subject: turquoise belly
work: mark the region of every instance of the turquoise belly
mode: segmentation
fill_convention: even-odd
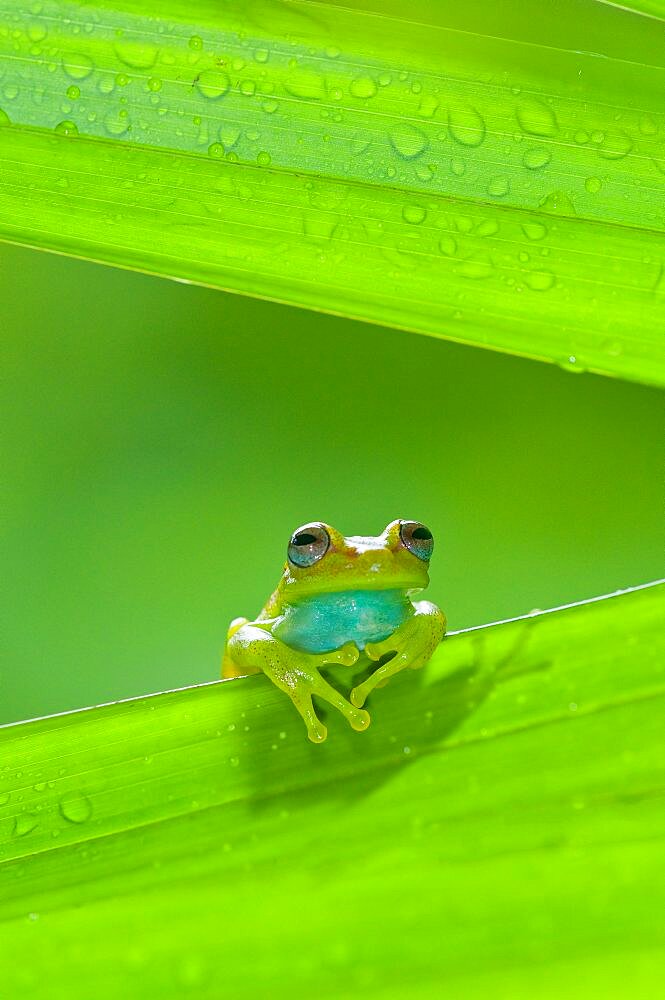
[[[307,598],[295,605],[288,605],[272,631],[276,638],[293,648],[306,652],[321,653],[337,649],[346,643],[353,642],[362,650],[367,642],[378,642],[392,634],[413,612],[413,607],[404,590],[387,590],[383,591],[348,591],[334,594],[318,595]]]

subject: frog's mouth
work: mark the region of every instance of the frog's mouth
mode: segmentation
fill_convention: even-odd
[[[422,582],[412,579],[390,579],[378,577],[374,579],[356,581],[356,586],[350,586],[348,580],[336,587],[334,582],[329,581],[324,585],[311,581],[304,585],[302,581],[298,588],[294,588],[292,594],[287,587],[284,600],[293,605],[314,599],[322,599],[329,595],[338,600],[351,597],[357,597],[365,593],[372,593],[379,600],[379,595],[385,595],[388,599],[393,600],[397,597],[403,601],[423,591],[427,585]]]

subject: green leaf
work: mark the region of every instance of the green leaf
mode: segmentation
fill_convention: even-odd
[[[0,238],[551,361],[578,371],[586,369],[656,384],[664,384],[665,224],[665,22],[604,3],[479,4],[367,1],[353,6],[273,0],[98,2],[5,0],[0,21]]]
[[[6,727],[0,733],[0,914],[3,949],[2,991],[5,996],[83,997],[156,996],[323,996],[431,997],[442,994],[458,997],[594,997],[657,996],[663,975],[664,833],[665,588],[662,584],[449,637],[424,672],[399,677],[373,698],[371,730],[355,735],[333,716],[327,744],[311,746],[289,701],[261,676],[217,683]]]

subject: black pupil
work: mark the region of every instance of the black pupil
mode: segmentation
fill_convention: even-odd
[[[413,530],[412,538],[418,540],[431,540],[432,536],[431,532],[424,526],[421,526]]]
[[[318,538],[314,535],[309,533],[302,533],[295,536],[294,540],[294,544],[298,546],[305,546],[310,545],[316,542]]]

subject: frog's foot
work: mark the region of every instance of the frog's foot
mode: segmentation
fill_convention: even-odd
[[[370,693],[376,688],[384,686],[392,676],[406,668],[419,669],[428,662],[445,631],[445,618],[436,605],[425,601],[415,604],[416,613],[385,640],[375,643],[366,643],[365,651],[369,658],[379,664],[376,670],[363,682],[351,691],[350,699],[354,706],[362,707]]]
[[[332,654],[308,655],[308,660],[313,661],[305,667],[301,665],[284,678],[286,690],[305,723],[309,739],[316,743],[324,741],[327,735],[327,728],[319,721],[313,706],[312,697],[316,696],[326,701],[340,712],[355,731],[361,732],[367,729],[370,723],[369,713],[358,706],[354,706],[320,675],[319,669],[328,665],[332,662],[341,663],[348,666],[352,665],[358,657],[358,651],[353,647],[355,654],[352,659],[347,647]]]
[[[349,643],[337,650],[320,654],[312,654],[292,649],[273,637],[266,629],[255,624],[247,623],[239,628],[229,641],[230,654],[239,668],[249,672],[263,671],[275,685],[289,696],[305,723],[310,740],[317,743],[326,739],[327,730],[317,717],[312,700],[313,696],[320,697],[338,710],[347,720],[354,730],[363,731],[369,726],[370,718],[367,712],[352,704],[321,676],[320,669],[333,664],[352,666],[359,658],[359,651],[353,643]]]

